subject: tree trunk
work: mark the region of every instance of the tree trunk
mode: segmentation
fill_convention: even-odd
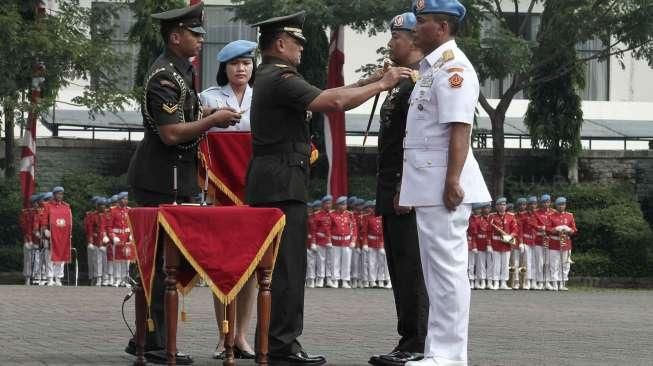
[[[504,129],[505,111],[501,112],[497,110],[491,117],[492,128],[493,152],[492,190],[493,196],[495,198],[502,197],[504,193],[505,165],[505,152]]]
[[[14,108],[15,102],[6,100],[3,106],[5,119],[4,132],[5,130],[5,151],[4,172],[5,178],[12,178],[16,173],[14,154],[14,131],[15,121]]]
[[[579,180],[579,176],[578,165],[579,158],[577,156],[571,158],[568,164],[568,172],[567,176],[570,183],[573,184],[578,184]]]

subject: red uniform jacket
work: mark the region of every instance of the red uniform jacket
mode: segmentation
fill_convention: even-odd
[[[348,211],[339,212],[335,211],[330,214],[331,218],[331,241],[334,246],[348,247],[352,244],[355,244],[356,238],[356,227],[352,213]]]
[[[310,249],[311,245],[315,243],[316,226],[315,213],[312,213],[308,215],[307,224],[307,249]]]
[[[468,250],[471,251],[474,249],[478,249],[476,242],[476,234],[479,228],[479,223],[481,216],[473,214],[470,217],[467,232]]]
[[[331,243],[331,217],[329,213],[323,210],[319,210],[314,214],[315,226],[315,239],[316,245],[321,246],[326,246],[327,243]]]
[[[543,209],[539,209],[535,211],[532,226],[535,230],[535,245],[542,246],[545,244],[545,241],[549,241],[547,234],[542,232],[544,230],[545,232],[549,226],[550,228],[550,216],[557,211],[550,208],[547,210]]]
[[[487,251],[487,246],[491,246],[491,237],[493,231],[489,222],[489,216],[484,216],[480,215],[475,225],[473,234],[474,236],[474,243],[478,251]]]
[[[501,241],[501,235],[499,231],[493,227],[496,226],[515,238],[516,240],[518,239],[519,231],[517,220],[514,214],[507,211],[503,216],[495,212],[489,216],[489,222],[495,226],[491,227],[492,233],[492,246],[494,251],[503,252],[511,251],[511,246]]]
[[[531,216],[535,215],[527,211],[517,213],[516,215],[520,231],[519,236],[519,242],[523,244],[531,246],[534,245],[535,232],[530,223],[530,222],[535,219]]]
[[[107,229],[112,244],[116,237],[121,241],[115,246],[114,255],[114,260],[130,260],[134,259],[135,253],[135,249],[132,244],[130,238],[130,231],[128,217],[128,212],[130,208],[126,206],[124,208],[118,205],[111,208],[109,212],[110,218],[109,225]]]
[[[368,214],[366,214],[362,212],[356,212],[358,213],[354,213],[354,217],[356,225],[356,231],[357,235],[356,242],[356,247],[361,249],[363,245],[365,240],[364,236],[362,235],[363,229],[363,227],[365,223],[364,221],[367,215]]]
[[[89,244],[89,243],[95,245],[95,240],[93,234],[93,228],[92,223],[94,212],[95,211],[89,211],[87,212],[86,212],[84,217],[83,222],[86,238],[86,243]]]
[[[383,228],[382,221],[382,216],[366,215],[364,219],[364,223],[363,227],[365,238],[365,244],[370,248],[376,249],[380,249],[384,248]]]
[[[550,233],[550,244],[549,248],[555,250],[571,250],[572,246],[572,242],[570,235],[576,234],[577,230],[573,214],[568,212],[555,212],[550,217],[550,225],[547,231]],[[565,225],[571,228],[573,231],[569,234],[561,236],[559,232],[554,229],[560,225]],[[561,239],[564,243],[564,248],[561,244]]]

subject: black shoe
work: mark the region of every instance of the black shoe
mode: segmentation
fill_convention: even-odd
[[[308,355],[305,351],[301,351],[296,353],[284,355],[283,356],[277,355],[270,355],[270,365],[274,366],[297,365],[321,365],[326,363],[326,358],[321,355]]]
[[[226,356],[226,350],[218,351],[217,347],[213,355],[212,359],[224,360]]]
[[[166,350],[157,350],[155,351],[150,351],[145,353],[145,357],[148,362],[155,364],[167,364]],[[177,352],[176,357],[176,364],[181,365],[189,365],[193,364],[193,360],[190,355],[179,352]]]
[[[392,352],[394,353],[379,356],[379,361],[385,362],[380,365],[395,366],[402,365],[410,361],[418,361],[424,358],[422,353],[404,352],[396,352],[398,353]]]
[[[127,346],[125,347],[124,351],[129,354],[132,355],[136,356],[136,345],[134,340],[132,339],[130,339]],[[145,348],[144,351],[145,352],[151,351],[153,349],[149,349]]]
[[[236,359],[255,359],[256,357],[255,355],[246,351],[240,349],[239,347],[235,346],[234,349],[234,354]]]

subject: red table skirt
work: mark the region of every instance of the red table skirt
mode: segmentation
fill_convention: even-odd
[[[190,291],[199,278],[203,278],[220,301],[226,304],[232,301],[252,274],[273,241],[280,242],[285,222],[285,216],[281,210],[273,208],[254,208],[246,206],[220,207],[205,207],[185,205],[163,205],[158,208],[134,208],[128,212],[130,225],[136,247],[136,258],[147,303],[151,304],[151,294],[158,246],[163,244],[163,235],[159,235],[161,228],[179,250],[186,262],[182,260],[177,277],[179,290],[184,294]]]

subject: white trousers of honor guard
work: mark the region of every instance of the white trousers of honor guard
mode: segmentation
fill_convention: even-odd
[[[533,258],[532,262],[533,266],[533,277],[536,281],[540,282],[544,281],[544,274],[543,269],[545,258],[545,248],[539,245],[535,245],[533,252]]]
[[[98,249],[95,247],[89,248],[87,245],[87,251],[88,279],[91,280],[95,278],[96,277],[97,255]]]
[[[30,248],[25,248],[27,247],[23,246],[23,274],[24,278],[28,279],[31,278],[34,259],[34,250]]]
[[[549,249],[549,265],[548,269],[549,273],[547,279],[549,281],[562,281],[562,272],[561,263],[560,250]]]
[[[420,252],[425,284],[429,299],[428,329],[425,344],[424,357],[435,357],[466,365],[467,359],[468,329],[471,290],[467,276],[468,252],[467,231],[471,209],[471,204],[461,204],[453,213],[443,206],[415,207],[416,214]]]
[[[569,279],[570,265],[572,264],[570,263],[571,257],[571,250],[564,250],[563,253],[563,261],[564,259],[563,266],[563,277],[564,281],[568,281]]]
[[[526,269],[526,279],[530,280],[534,278],[533,275],[533,256],[534,246],[526,245],[525,245],[525,252],[524,257],[526,262],[525,264],[527,268]],[[519,264],[522,265],[524,264]]]
[[[479,253],[475,253],[471,251],[468,251],[468,267],[467,271],[469,280],[474,280],[476,279],[475,270],[475,266],[477,255]]]
[[[489,262],[490,254],[486,251],[480,251],[480,250],[476,253],[475,268],[476,272],[475,275],[477,280],[487,280],[487,269],[488,268],[487,263]]]
[[[353,248],[355,249],[351,249],[352,253],[351,258],[351,269],[350,276],[352,280],[357,280],[362,279],[361,272],[362,263],[361,256],[361,249],[359,248]]]
[[[341,254],[340,247],[334,245],[327,248],[326,269],[326,277],[330,279],[335,281],[340,280],[340,270]]]
[[[312,249],[307,249],[307,262],[306,279],[315,279],[316,275],[316,255],[317,257],[316,251],[310,250]]]
[[[326,264],[327,246],[317,246],[315,257],[316,265],[315,263],[316,278],[324,278],[326,275]]]
[[[509,273],[510,251],[503,252],[493,251],[493,266],[491,274],[491,279],[496,280],[507,281],[509,278]]]

